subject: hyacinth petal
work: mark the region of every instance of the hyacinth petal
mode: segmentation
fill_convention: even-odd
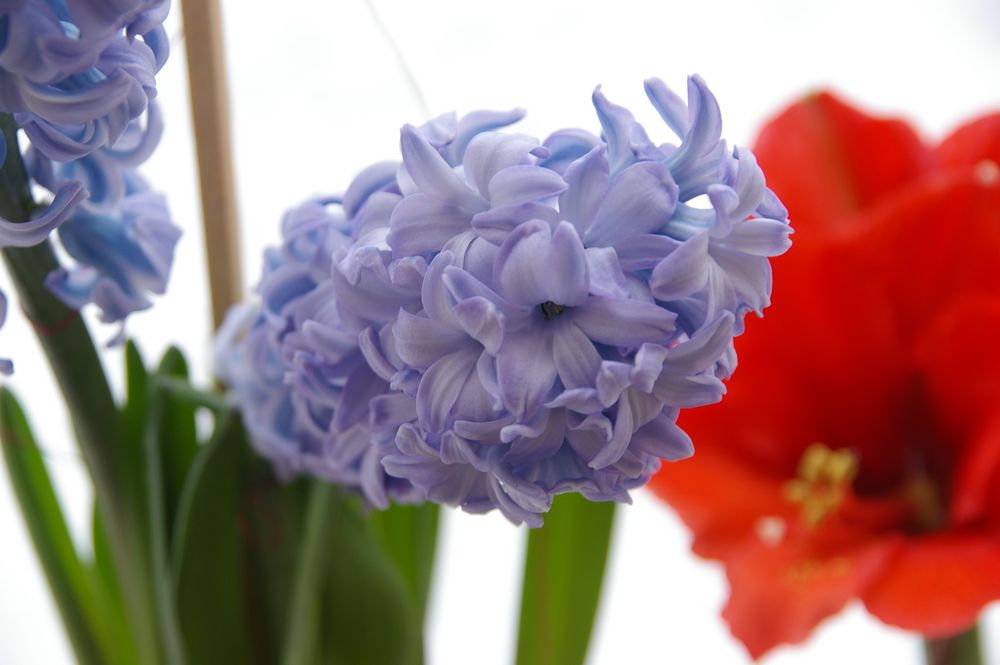
[[[85,198],[86,194],[81,183],[74,181],[68,181],[56,192],[52,202],[40,215],[27,222],[13,222],[0,218],[0,247],[28,247],[36,245],[45,240],[52,231],[68,220],[75,206]]]
[[[392,325],[392,335],[395,341],[395,350],[403,361],[414,367],[426,369],[444,357],[449,355],[462,346],[464,336],[447,326],[432,320],[401,310],[396,321]]]
[[[444,271],[442,280],[454,299],[459,302],[470,298],[482,297],[492,302],[505,317],[509,319],[523,317],[525,310],[502,297],[471,274],[455,266],[447,266]]]
[[[662,362],[664,369],[678,375],[689,375],[704,371],[713,365],[722,355],[732,342],[735,319],[732,313],[725,312],[704,326],[688,340],[669,350]]]
[[[350,217],[356,216],[361,208],[375,192],[377,192],[393,182],[400,163],[396,161],[382,161],[371,165],[362,170],[352,181],[343,195],[343,204],[345,213]]]
[[[112,323],[122,321],[131,313],[144,310],[152,306],[152,302],[140,293],[130,293],[124,290],[119,282],[105,278],[99,278],[95,284],[90,296],[91,301],[101,310],[100,320],[105,323]],[[119,336],[112,339],[110,346],[116,346],[125,341],[123,337]]]
[[[580,129],[564,129],[551,133],[542,144],[549,152],[549,156],[540,161],[539,165],[549,168],[559,173],[565,173],[568,166],[595,148],[601,145],[600,139],[588,131]]]
[[[557,373],[553,358],[551,337],[542,337],[531,333],[506,335],[496,359],[497,381],[505,405],[520,421],[532,415],[547,398],[556,379]]]
[[[593,386],[601,363],[600,355],[588,337],[575,325],[570,324],[563,327],[555,333],[553,340],[553,358],[560,379],[566,389],[573,389]]]
[[[702,289],[708,280],[710,258],[708,254],[709,240],[708,233],[703,232],[695,235],[685,241],[655,266],[650,279],[650,286],[654,297],[664,301],[672,301],[686,297]]]
[[[550,198],[566,190],[567,184],[560,175],[549,169],[531,165],[515,165],[499,171],[490,181],[488,187],[488,195],[493,206],[513,205]]]
[[[534,522],[540,525],[541,521],[537,514],[548,511],[551,505],[551,496],[544,489],[513,474],[502,465],[498,465],[494,470],[499,488],[522,509],[529,512],[531,516],[521,520],[527,522]]]
[[[471,216],[468,211],[455,205],[447,200],[417,193],[406,197],[396,205],[391,217],[389,234],[387,239],[395,257],[411,256],[433,252],[439,250],[455,235],[469,228]]]
[[[384,394],[386,389],[385,382],[380,379],[363,364],[348,376],[331,424],[336,430],[345,431],[352,426],[367,421],[369,414],[369,406],[371,401],[380,395]]]
[[[30,82],[21,89],[26,106],[36,115],[50,122],[65,125],[77,125],[87,123],[95,118],[111,114],[115,109],[130,92],[135,82],[123,69],[116,69],[104,78],[74,92],[71,96],[55,87]],[[51,156],[62,161],[70,161],[56,156]]]
[[[132,124],[121,139],[103,151],[119,166],[130,167],[135,167],[146,161],[160,143],[164,129],[163,116],[156,101],[150,101],[146,114],[144,127],[138,129],[138,121]]]
[[[509,167],[521,164],[538,145],[538,141],[531,137],[513,134],[503,134],[496,132],[484,132],[471,139],[465,154],[464,167],[466,175],[483,197],[489,197],[489,183],[501,171]]]
[[[574,321],[589,338],[600,343],[621,347],[636,348],[645,343],[666,343],[674,333],[676,315],[653,304],[640,301],[598,296],[591,296],[584,304],[574,310]]]
[[[468,144],[475,136],[485,132],[498,129],[515,123],[523,118],[526,112],[522,109],[516,108],[506,111],[494,111],[484,110],[471,112],[463,116],[457,123],[454,138],[448,148],[448,154],[452,163],[462,162]]]
[[[430,194],[450,202],[453,206],[476,210],[482,205],[478,196],[470,189],[441,156],[420,133],[417,129],[410,125],[405,125],[401,132],[401,148],[403,163],[407,173],[423,193]]]
[[[471,221],[472,227],[479,236],[496,245],[501,245],[515,228],[525,222],[533,220],[542,220],[554,227],[560,220],[559,212],[549,206],[533,202],[514,205],[507,205],[496,207],[484,212],[476,214]]]
[[[586,249],[586,256],[590,277],[590,292],[595,295],[611,296],[621,298],[629,297],[629,285],[618,259],[618,255],[614,249],[605,247],[595,247]]]
[[[754,218],[735,224],[726,239],[725,244],[730,247],[736,248],[745,253],[763,257],[779,256],[791,247],[790,235],[794,230],[785,222],[772,219]]]
[[[513,467],[534,463],[550,458],[558,452],[565,440],[566,428],[566,410],[547,411],[547,418],[544,429],[532,438],[522,437],[513,440],[503,462]]]
[[[691,169],[697,159],[713,148],[720,141],[722,125],[721,113],[716,99],[700,76],[695,75],[688,78],[688,96],[689,124],[681,145],[668,159],[668,165],[673,173],[683,173]]]
[[[679,246],[682,242],[665,235],[655,234],[640,234],[615,242],[614,249],[623,270],[627,272],[635,272],[652,269],[662,260]]]
[[[664,121],[679,138],[687,134],[690,122],[687,105],[681,97],[675,93],[661,80],[657,78],[649,78],[644,83],[644,88],[648,98],[658,113]]]
[[[568,188],[559,198],[559,208],[563,218],[571,221],[581,233],[585,233],[590,227],[606,191],[609,174],[609,167],[603,147],[599,146],[568,166],[564,175]]]
[[[676,408],[691,408],[720,402],[726,389],[721,380],[713,375],[707,374],[687,376],[664,374],[656,381],[652,393],[663,403]]]
[[[633,416],[631,408],[627,401],[620,401],[617,406],[611,437],[592,459],[588,464],[591,468],[600,469],[610,466],[620,460],[627,450],[633,431]]]
[[[474,369],[478,358],[478,352],[473,349],[463,349],[450,354],[435,362],[427,371],[421,379],[417,394],[417,410],[421,425],[431,432],[437,433],[443,431],[446,425],[451,411],[465,382]]]
[[[656,162],[640,162],[625,169],[613,179],[605,197],[597,210],[593,223],[587,230],[584,238],[588,246],[613,246],[616,241],[640,234],[650,233],[666,225],[676,206],[678,195],[678,189],[666,167]]]
[[[475,297],[467,299],[456,305],[453,311],[457,321],[468,335],[483,345],[487,353],[495,356],[504,338],[504,318],[495,305],[489,300],[483,297]]]
[[[765,258],[731,250],[725,247],[720,247],[712,252],[714,262],[713,271],[725,278],[718,281],[719,285],[726,284],[734,290],[750,309],[758,313],[770,304],[770,298],[772,274],[770,264]]]
[[[634,447],[640,451],[668,461],[678,461],[689,457],[694,454],[694,446],[690,437],[666,414],[662,414],[637,430],[633,437]]]
[[[584,301],[589,287],[589,272],[583,247],[573,226],[562,221],[554,234],[546,223],[539,221],[531,221],[520,225],[514,230],[501,247],[494,268],[494,278],[502,288],[504,295],[519,305],[532,307],[547,302],[552,302],[571,307]]]
[[[756,158],[750,150],[744,147],[736,147],[734,153],[738,166],[736,181],[733,186],[739,197],[740,201],[739,207],[734,210],[732,214],[736,221],[744,219],[754,212],[763,200],[766,189],[764,175],[757,163]]]
[[[633,114],[623,107],[614,104],[609,101],[598,86],[591,97],[607,141],[611,174],[617,173],[635,161],[635,156],[631,148],[632,130],[636,123]]]
[[[543,259],[545,268],[550,272],[548,288],[548,300],[570,308],[585,302],[590,286],[590,272],[586,254],[576,229],[569,222],[560,222],[552,235],[548,256]]]

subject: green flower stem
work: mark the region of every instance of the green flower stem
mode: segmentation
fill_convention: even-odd
[[[947,638],[925,638],[924,643],[925,658],[927,665],[983,665],[984,661],[982,653],[978,624],[965,631]]]
[[[12,277],[23,311],[32,323],[65,400],[82,455],[92,479],[99,508],[104,517],[112,550],[122,578],[126,601],[143,657],[143,662],[155,665],[160,661],[155,625],[151,618],[151,585],[139,527],[142,518],[124,499],[120,416],[91,335],[77,312],[67,307],[50,293],[44,284],[45,277],[60,265],[48,241],[26,248],[9,247],[2,250],[4,260]],[[0,215],[12,222],[28,222],[36,205],[30,193],[28,177],[19,151],[15,124],[10,114],[0,114],[0,125],[7,147],[7,155],[0,172]]]

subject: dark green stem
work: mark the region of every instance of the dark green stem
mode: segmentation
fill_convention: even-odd
[[[983,665],[983,659],[978,625],[974,625],[968,630],[946,638],[926,638],[924,642],[925,657],[927,665]]]
[[[44,284],[46,276],[60,266],[51,246],[48,241],[29,248],[8,247],[1,251],[12,278],[24,313],[32,324],[63,395],[84,461],[93,481],[98,507],[105,519],[112,548],[126,591],[126,598],[140,645],[144,647],[144,662],[157,663],[155,628],[149,621],[150,595],[146,562],[139,540],[139,515],[132,514],[138,509],[124,501],[121,452],[123,448],[120,417],[94,342],[78,312],[69,308],[51,294]],[[17,128],[10,114],[0,114],[0,124],[7,147],[7,155],[0,172],[0,216],[12,222],[28,222],[36,206],[30,193],[28,176],[18,148]]]

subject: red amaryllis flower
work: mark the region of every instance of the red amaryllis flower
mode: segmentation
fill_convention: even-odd
[[[934,148],[928,147],[901,121],[871,118],[824,93],[797,103],[764,128],[755,151],[773,189],[786,204],[796,229],[796,248],[775,264],[773,304],[765,319],[749,321],[750,334],[736,340],[740,363],[724,403],[685,413],[681,423],[698,445],[693,460],[665,466],[652,485],[693,530],[695,553],[724,562],[732,591],[722,615],[755,658],[780,643],[802,641],[817,624],[856,596],[885,623],[933,636],[955,634],[973,623],[984,604],[1000,597],[1000,167],[1000,113],[964,126]]]

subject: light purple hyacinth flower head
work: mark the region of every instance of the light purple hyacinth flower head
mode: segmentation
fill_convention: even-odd
[[[116,142],[131,121],[141,116],[156,93],[154,76],[168,56],[168,43],[161,24],[169,8],[169,0],[19,0],[0,3],[0,112],[12,113],[35,147],[52,160],[69,161]]]
[[[610,102],[599,89],[592,96],[602,134],[562,129],[544,141],[492,127],[446,149],[425,128],[403,127],[400,167],[359,175],[369,196],[350,208],[357,221],[350,244],[333,250],[329,275],[316,287],[324,296],[295,309],[302,329],[313,319],[336,319],[335,328],[356,340],[367,369],[387,386],[382,394],[367,393],[369,423],[387,476],[405,480],[429,499],[477,512],[499,509],[513,522],[538,526],[556,494],[576,491],[593,500],[628,501],[628,491],[645,483],[661,462],[691,455],[693,443],[675,423],[679,410],[719,401],[736,362],[731,339],[742,331],[744,314],[765,308],[771,291],[769,259],[789,247],[787,216],[748,150],[725,145],[717,102],[699,77],[690,78],[686,103],[657,80],[647,81],[647,96],[680,142],[656,144],[629,111]],[[309,353],[336,359],[338,353],[318,342]]]
[[[150,306],[148,295],[164,293],[179,232],[169,219],[163,197],[150,191],[134,169],[148,158],[160,140],[163,125],[155,101],[155,75],[168,56],[168,44],[162,25],[170,6],[169,0],[0,0],[0,113],[10,114],[29,144],[23,157],[32,183],[52,192],[52,201],[36,210],[30,222],[14,222],[0,218],[0,246],[28,247],[43,242],[59,227],[63,247],[78,264],[52,273],[46,283],[67,305],[77,308],[90,301],[100,306],[102,321],[121,322],[132,312]],[[17,134],[10,134],[0,142],[0,162],[8,158],[7,150],[17,150]]]

